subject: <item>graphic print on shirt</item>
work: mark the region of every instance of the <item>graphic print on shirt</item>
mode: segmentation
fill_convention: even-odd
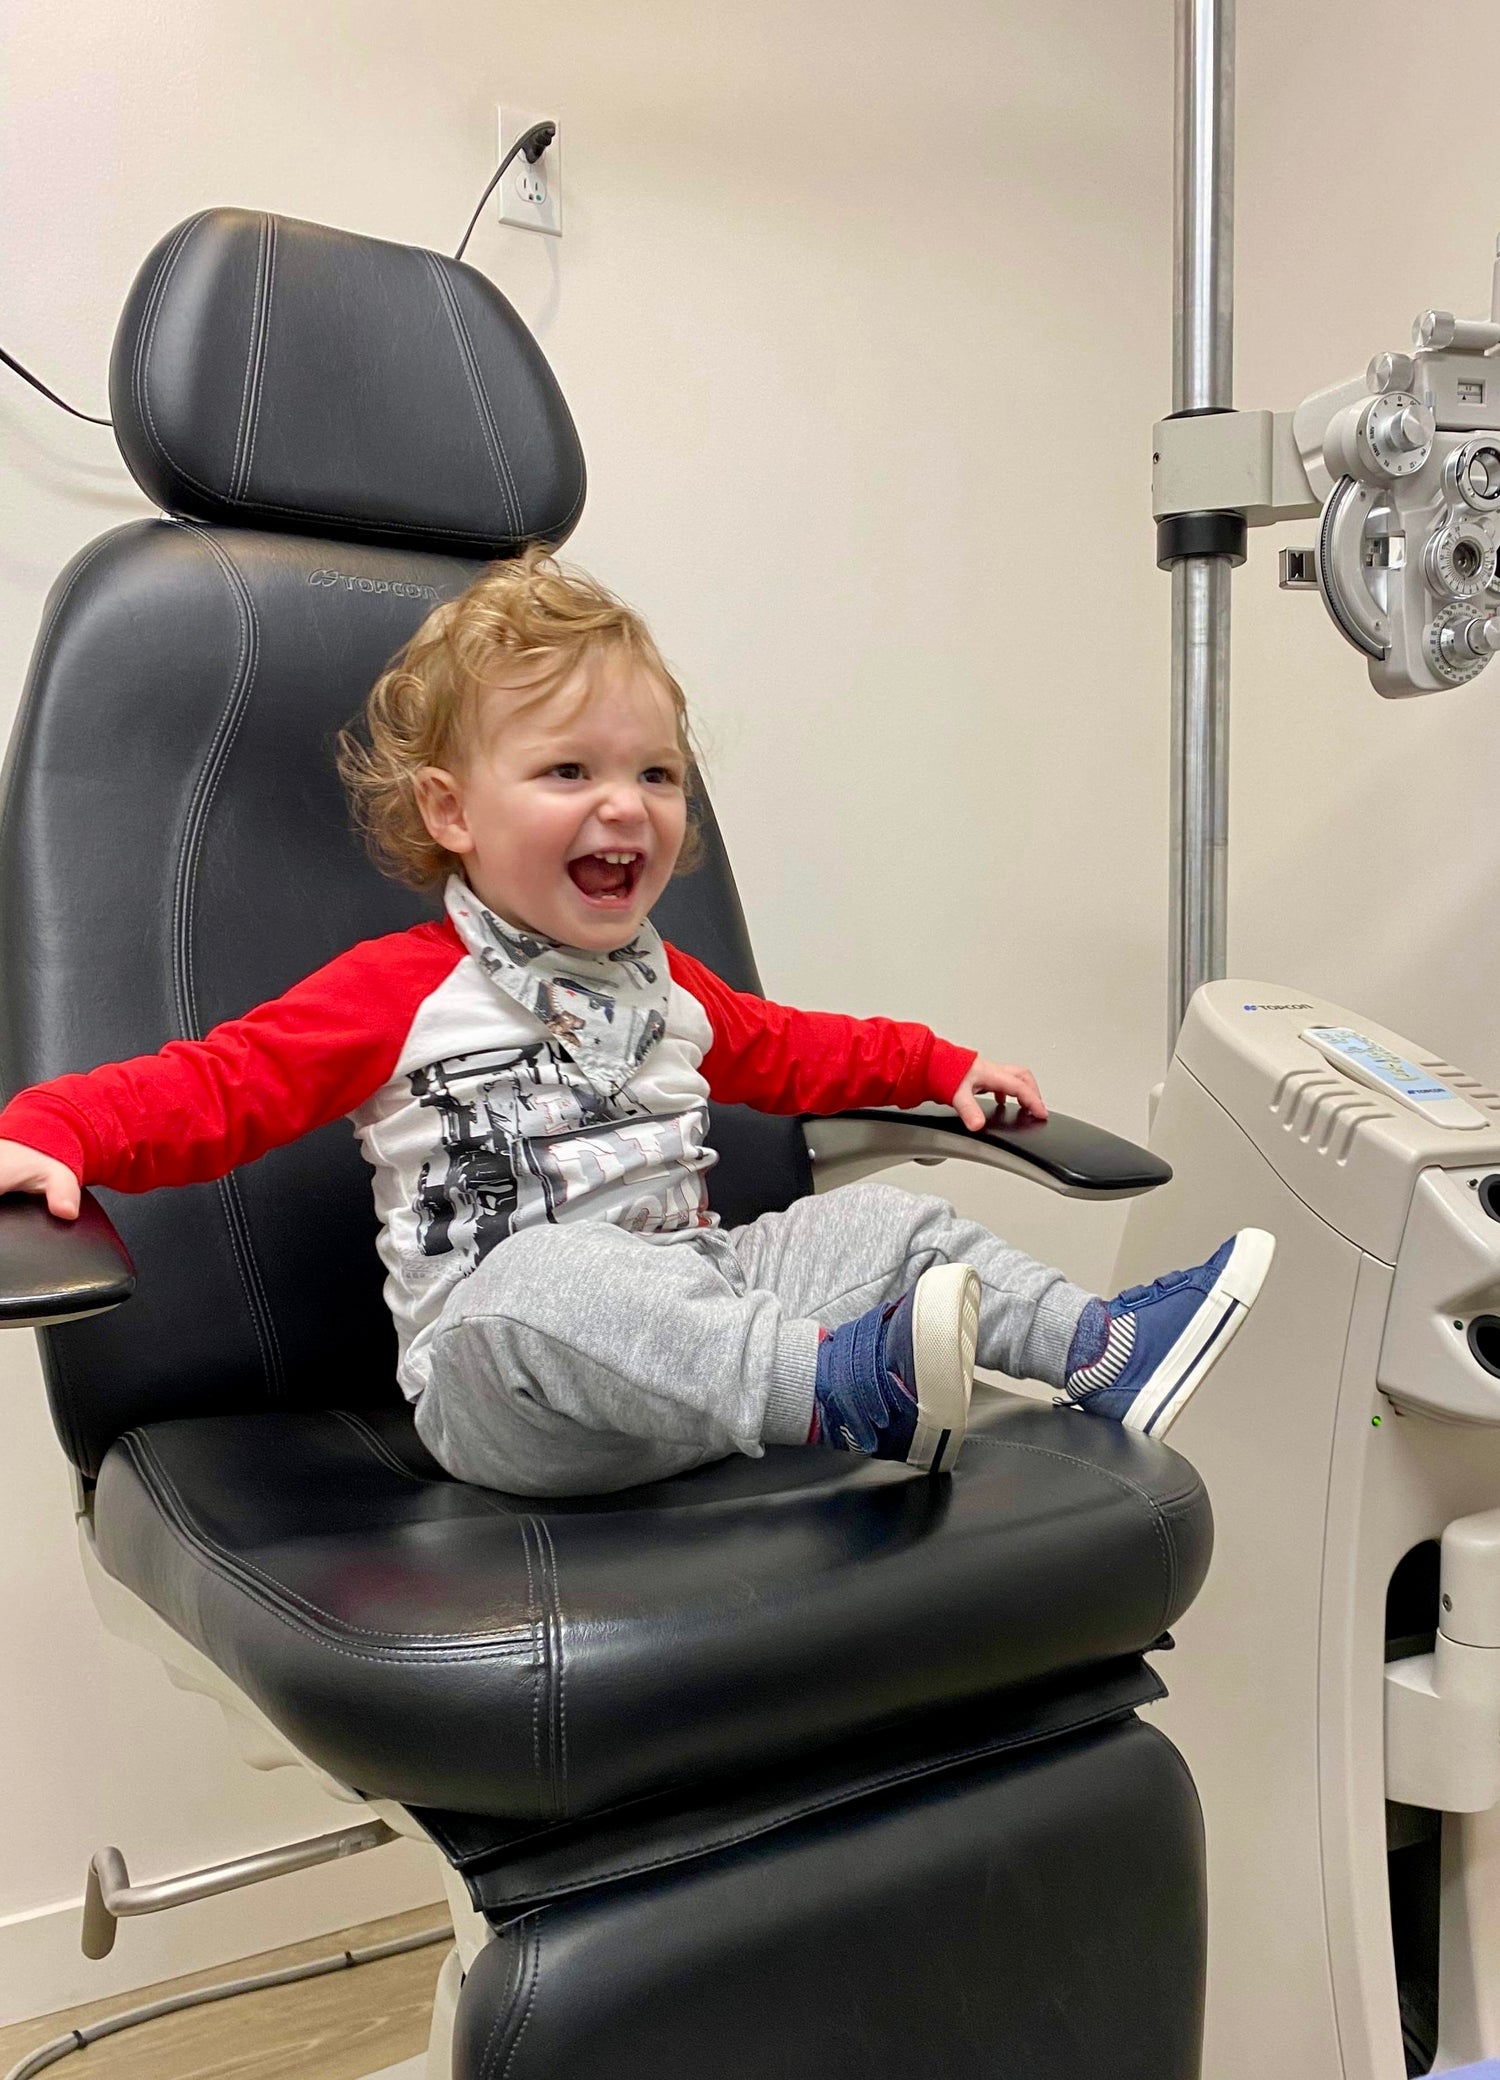
[[[589,1032],[591,1015],[618,1030],[609,1037],[625,1073],[639,1063],[662,1036],[666,1023],[655,1007],[622,1006],[617,998],[593,987],[581,977],[562,975],[541,983],[535,1012],[543,1026],[564,1046],[583,1039]]]
[[[627,1082],[665,1034],[670,985],[665,948],[648,921],[625,947],[602,952],[575,948],[498,918],[456,874],[445,887],[445,904],[451,921],[479,967],[505,996],[531,1014],[595,1090],[611,1096]]]
[[[456,1253],[470,1272],[500,1240],[518,1228],[566,1220],[575,1209],[637,1232],[660,1232],[711,1225],[702,1173],[713,1159],[705,1147],[708,1122],[704,1105],[659,1115],[621,1093],[602,1095],[554,1042],[540,1042],[527,1046],[482,1050],[438,1060],[408,1075],[413,1097],[438,1115],[444,1162],[424,1161],[413,1200],[419,1249],[428,1258]]]

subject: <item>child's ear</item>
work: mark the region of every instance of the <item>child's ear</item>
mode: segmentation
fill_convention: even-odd
[[[462,856],[473,850],[473,842],[466,819],[461,786],[453,774],[437,767],[424,767],[415,775],[413,783],[417,805],[426,829],[433,840],[451,854]]]

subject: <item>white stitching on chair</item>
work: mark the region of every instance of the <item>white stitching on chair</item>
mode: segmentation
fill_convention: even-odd
[[[540,1740],[540,1704],[544,1668],[538,1628],[537,1607],[531,1552],[531,1518],[522,1516],[520,1523],[523,1555],[527,1574],[527,1613],[531,1637],[533,1678],[532,1683],[532,1708],[531,1712],[533,1777],[539,1784],[542,1777]]]
[[[420,1474],[404,1464],[390,1449],[376,1431],[355,1412],[341,1409],[329,1409],[324,1412],[354,1432],[372,1456],[392,1472],[416,1485],[427,1487],[444,1487],[452,1484],[447,1481],[440,1481]]]
[[[168,469],[215,505],[231,510],[240,502],[231,489],[228,493],[205,482],[174,458],[156,424],[150,401],[148,370],[156,329],[169,281],[190,235],[214,212],[205,211],[182,225],[166,255],[148,298],[149,323],[144,313],[137,345],[133,385],[137,408],[150,442]],[[338,521],[348,519],[345,515],[319,513],[298,507],[284,507],[266,503],[246,505],[249,511],[259,510]],[[253,411],[258,421],[259,392]]]
[[[561,1602],[560,1578],[550,1526],[545,1519],[537,1518],[540,1539],[545,1542],[550,1587],[552,1636],[549,1645],[555,1682],[556,1706],[556,1742],[557,1764],[556,1801],[559,1816],[566,1816],[568,1809],[568,1757],[567,1744],[565,1634]]]
[[[184,222],[165,253],[157,276],[150,289],[137,340],[132,370],[132,390],[138,415],[147,437],[167,467],[186,477],[186,473],[178,469],[156,427],[149,399],[149,362],[156,328],[169,282],[192,232],[205,221],[210,212],[204,211]]]
[[[504,2080],[509,2075],[530,2021],[539,1979],[541,1936],[540,1917],[528,1917],[531,1923],[526,1932],[531,1951],[528,1989],[522,2019],[497,2080]],[[492,2069],[490,2056],[495,2034],[493,2030],[486,2046],[480,2080],[487,2080]]]
[[[542,1585],[532,1605],[537,1646],[537,1672],[534,1693],[534,1728],[538,1711],[545,1730],[545,1764],[542,1756],[540,1743],[536,1744],[535,1773],[538,1785],[544,1787],[549,1811],[555,1815],[557,1810],[555,1771],[555,1738],[550,1629],[547,1606],[545,1561],[536,1520],[528,1516],[525,1520],[528,1555],[528,1593],[532,1590],[531,1549],[534,1540],[538,1574]]]
[[[966,1443],[966,1450],[976,1446],[1032,1453],[1082,1467],[1135,1496],[1147,1506],[1163,1565],[1164,1583],[1162,1614],[1156,1629],[1161,1630],[1167,1623],[1176,1592],[1177,1570],[1175,1550],[1163,1521],[1163,1510],[1169,1504],[1179,1504],[1185,1496],[1158,1499],[1138,1484],[1092,1460],[1053,1448],[982,1433],[970,1433]],[[1080,1420],[1100,1420],[1084,1417]]]
[[[452,285],[436,255],[425,251],[424,257],[449,323],[496,481],[509,512],[513,539],[520,540],[524,532],[519,504],[502,444],[480,381],[471,339],[458,309]]]
[[[161,270],[148,295],[149,323],[144,312],[137,344],[132,386],[139,415],[150,443],[168,469],[214,504],[232,509],[237,502],[232,490],[229,494],[204,482],[173,457],[155,421],[150,400],[148,372],[156,328],[170,278],[186,246],[188,235],[214,213],[206,210],[183,224],[163,260]],[[299,514],[302,509],[266,505],[262,510]],[[346,516],[308,513],[308,517],[337,520]],[[255,409],[258,417],[258,396]]]
[[[491,2069],[491,2056],[496,2038],[504,2028],[514,2010],[525,1974],[527,1948],[521,1932],[522,1924],[519,1920],[516,1925],[517,1937],[510,1966],[510,1982],[496,2009],[480,2058],[480,2080],[485,2080]]]
[[[241,485],[241,471],[263,334],[262,290],[265,268],[270,217],[263,213],[260,218],[250,310],[247,351],[235,445],[230,472],[231,496],[238,496]]]
[[[544,1523],[533,1515],[521,1519],[527,1548],[528,1598],[534,1617],[534,1636],[537,1647],[537,1682],[534,1691],[534,1764],[538,1784],[544,1783],[553,1816],[565,1817],[565,1805],[561,1796],[558,1760],[560,1625],[555,1616],[556,1598],[549,1561],[550,1544]],[[546,1765],[544,1777],[537,1727],[538,1704],[546,1721]],[[531,1540],[535,1543],[539,1591],[534,1590],[531,1563]]]
[[[217,1189],[224,1207],[233,1250],[267,1368],[267,1382],[273,1393],[286,1388],[286,1367],[274,1313],[254,1245],[248,1217],[236,1178],[232,1173],[216,1181]],[[258,662],[259,640],[253,600],[232,562],[208,536],[201,537],[241,584],[252,637],[252,648],[245,681],[244,696],[223,740],[218,761],[204,797],[199,832],[205,832],[228,761],[250,702]],[[194,1034],[202,1032],[196,1001],[196,982],[190,908],[186,920],[187,987]],[[191,888],[202,844],[196,845],[187,871]]]
[[[196,871],[209,819],[228,760],[250,702],[258,660],[258,631],[252,598],[237,568],[207,532],[185,527],[184,534],[208,551],[226,582],[240,627],[240,647],[226,703],[195,784],[184,825],[173,889],[173,979],[179,1025],[187,1039],[201,1038],[202,1026],[197,1007],[193,930]],[[232,1175],[216,1181],[232,1254],[245,1296],[253,1331],[260,1350],[267,1388],[274,1398],[286,1390],[286,1369],[274,1316],[255,1252],[242,1199]]]
[[[254,460],[265,384],[274,293],[277,236],[276,221],[274,216],[268,218],[268,248],[263,311],[261,323],[258,358],[244,475],[240,488],[241,496],[248,495]]]
[[[510,504],[515,518],[515,529],[518,539],[526,534],[520,496],[498,421],[485,388],[483,372],[467,323],[452,285],[444,274],[444,285],[448,292],[451,314],[458,327],[467,359],[473,373],[473,381],[483,422],[492,439],[503,471]]]
[[[373,1457],[394,1473],[416,1485],[427,1488],[445,1489],[460,1485],[491,1507],[496,1514],[512,1519],[520,1513],[506,1506],[503,1499],[497,1492],[466,1483],[457,1483],[445,1474],[442,1478],[421,1474],[405,1464],[371,1425],[354,1410],[328,1408],[317,1412],[331,1417],[353,1431]]]
[[[478,1636],[483,1644],[459,1645],[462,1634],[389,1632],[372,1627],[356,1627],[279,1582],[242,1556],[230,1557],[195,1524],[184,1500],[143,1431],[126,1432],[117,1445],[133,1463],[141,1480],[184,1542],[217,1571],[289,1628],[312,1634],[321,1648],[359,1660],[380,1663],[391,1661],[418,1663],[435,1659],[516,1661],[525,1652],[534,1661],[530,1642],[494,1633]],[[410,1642],[405,1648],[380,1646],[371,1652],[340,1644],[309,1623],[311,1617],[337,1628],[349,1639]]]

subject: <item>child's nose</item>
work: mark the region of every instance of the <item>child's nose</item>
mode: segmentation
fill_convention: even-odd
[[[617,785],[609,791],[600,807],[600,815],[606,821],[622,825],[637,824],[645,820],[645,804],[641,789],[634,783]]]

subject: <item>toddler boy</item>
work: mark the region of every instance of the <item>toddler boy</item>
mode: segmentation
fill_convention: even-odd
[[[974,1362],[1050,1384],[1071,1407],[1161,1435],[1228,1343],[1258,1292],[1275,1245],[1261,1230],[1242,1230],[1199,1267],[1101,1301],[933,1199],[866,1183],[724,1230],[706,1205],[708,1098],[791,1114],[942,1100],[978,1130],[984,1093],[1046,1115],[1030,1071],[987,1061],[917,1025],[803,1012],[739,993],[658,936],[647,915],[693,847],[685,699],[640,618],[591,581],[536,550],[486,571],[462,597],[435,610],[371,692],[365,740],[345,736],[340,764],[376,858],[413,885],[444,887],[444,919],[355,946],[280,997],[194,1041],[24,1090],[0,1114],[0,1190],[41,1192],[54,1215],[74,1217],[84,1183],[129,1191],[213,1178],[344,1114],[371,1165],[402,1382],[426,1446],[455,1477],[529,1495],[608,1492],[772,1442],[864,1452],[939,1471],[954,1465],[965,1429]]]

